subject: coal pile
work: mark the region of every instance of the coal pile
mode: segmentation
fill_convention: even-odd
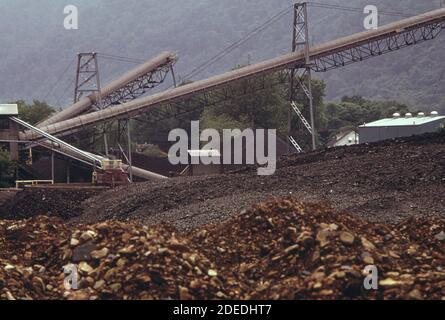
[[[60,296],[55,291],[60,283],[58,275],[62,269],[62,263],[59,257],[60,247],[60,243],[59,239],[64,239],[69,238],[70,231],[56,218],[39,217],[32,220],[12,221],[0,220],[0,298],[9,300],[22,299],[37,299],[40,297],[45,297],[45,299],[55,299]]]
[[[166,225],[150,227],[128,222],[108,221],[90,225],[80,225],[74,230],[68,229],[61,220],[55,218],[37,217],[28,220],[0,222],[0,298],[5,299],[253,299],[445,299],[445,220],[437,217],[411,219],[394,226],[370,223],[355,216],[337,212],[323,204],[304,204],[292,198],[283,198],[259,204],[218,225],[199,228],[188,234],[178,234],[174,228]],[[366,290],[363,286],[365,275],[363,271],[366,265],[375,265],[378,269],[378,290]],[[68,290],[64,284],[63,266],[74,266],[79,272],[78,290]]]
[[[85,201],[83,205],[83,214],[73,220],[77,223],[93,223],[109,219],[130,220],[138,220],[147,224],[155,224],[159,221],[165,221],[186,232],[210,223],[217,223],[257,203],[276,197],[294,196],[303,201],[310,202],[329,202],[336,210],[351,212],[372,222],[398,223],[410,217],[425,216],[445,216],[445,197],[445,134],[427,134],[427,135],[380,142],[369,145],[360,145],[322,150],[284,157],[279,162],[275,174],[270,176],[257,176],[255,170],[230,174],[201,177],[177,178],[159,182],[145,182],[108,191]]]
[[[445,197],[445,134],[441,133],[389,140],[376,143],[320,150],[297,155],[285,156],[279,160],[275,174],[270,176],[256,176],[256,170],[247,169],[221,175],[194,177],[173,178],[161,181],[137,183],[102,192],[82,190],[28,190],[18,193],[16,197],[0,206],[0,217],[17,218],[27,218],[44,214],[63,218],[73,226],[80,224],[92,224],[113,219],[124,221],[137,221],[151,226],[163,221],[186,233],[209,224],[223,221],[256,204],[274,197],[294,196],[304,202],[326,202],[339,211],[351,212],[372,222],[398,223],[410,217],[445,217]]]
[[[22,191],[16,193],[15,196],[4,202],[0,207],[0,217],[10,219],[22,219],[42,215],[59,217],[65,219],[69,219],[81,215],[82,211],[81,205],[83,201],[101,193],[105,189],[97,188],[77,188],[73,187],[68,189],[46,188],[26,188]]]

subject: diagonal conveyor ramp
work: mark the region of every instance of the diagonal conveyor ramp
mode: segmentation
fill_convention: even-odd
[[[46,140],[38,144],[47,148],[71,158],[102,170],[103,160],[106,160],[106,158],[79,149],[33,126],[22,120],[15,117],[10,117],[11,120],[31,131],[43,136]],[[131,168],[132,174],[138,177],[149,180],[155,180],[166,179],[167,177],[142,169],[132,166]],[[123,164],[123,169],[127,171],[130,169],[128,165]]]

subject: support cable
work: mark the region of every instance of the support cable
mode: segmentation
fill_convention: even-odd
[[[284,16],[289,13],[289,9],[293,7],[293,5],[291,5],[282,10],[267,20],[266,21],[249,32],[243,37],[230,45],[219,52],[217,54],[189,72],[183,79],[188,79],[198,74],[204,70],[211,65],[215,63],[220,60],[228,54],[249,40],[254,36],[262,32],[275,22],[282,18]]]
[[[47,93],[43,98],[43,101],[47,100],[47,98],[51,96],[56,88],[60,85],[61,81],[68,71],[72,66],[72,65],[75,60],[75,58],[71,59],[71,60],[67,66],[59,76],[54,84],[52,85],[50,89]]]

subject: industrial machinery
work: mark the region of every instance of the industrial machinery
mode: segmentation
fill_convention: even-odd
[[[94,171],[92,177],[92,183],[96,185],[104,185],[113,187],[123,185],[128,185],[130,182],[128,175],[123,169],[121,160],[111,160],[107,159],[102,161],[102,170]]]
[[[172,53],[168,52],[164,52],[113,81],[102,88],[100,88],[100,92],[96,92],[79,99],[77,93],[75,103],[36,125],[40,128],[55,123],[72,118],[87,112],[106,108],[113,105],[122,103],[133,99],[138,96],[142,95],[146,90],[155,86],[163,82],[168,72],[172,70],[172,66],[178,58]],[[80,65],[77,69],[81,69]],[[99,99],[101,103],[99,107]],[[96,69],[94,72],[98,72]]]
[[[122,161],[109,159],[83,151],[45,132],[18,118],[18,109],[17,105],[10,105],[0,105],[0,120],[8,124],[5,128],[0,131],[0,141],[6,142],[10,144],[11,159],[17,161],[19,160],[17,144],[22,143],[27,143],[27,141],[21,141],[17,138],[19,130],[19,126],[26,129],[38,133],[47,139],[37,144],[49,150],[52,154],[59,153],[71,159],[89,164],[94,168],[92,180],[93,184],[110,186],[127,185],[130,181],[128,175],[123,168]],[[33,180],[17,181],[17,186],[24,184],[27,185],[34,185],[42,183],[49,183],[54,184],[54,157],[52,156],[52,180]]]

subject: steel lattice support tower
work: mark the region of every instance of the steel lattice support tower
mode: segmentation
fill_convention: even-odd
[[[92,93],[96,93],[98,98],[98,104],[101,105],[101,89],[97,53],[93,52],[91,53],[79,53],[78,56],[76,76],[74,96],[74,103],[78,102],[84,94]]]
[[[101,110],[103,106],[101,94],[101,89],[99,68],[98,59],[97,53],[92,52],[90,53],[78,53],[75,85],[74,98],[74,103],[78,102],[84,95],[88,95],[94,93],[97,98],[96,106]],[[108,141],[106,133],[106,129],[105,124],[102,129],[103,133],[105,152],[108,157]]]
[[[290,103],[294,102],[297,88],[303,91],[309,102],[310,116],[310,122],[312,129],[312,149],[316,150],[316,136],[312,90],[311,81],[312,83],[311,64],[309,52],[310,47],[309,38],[308,16],[307,3],[303,2],[304,3],[295,3],[294,8],[293,34],[292,45],[292,52],[303,50],[305,58],[305,66],[291,69],[290,74],[290,95],[289,93]],[[292,125],[291,121],[292,109],[291,105],[289,105],[288,114],[288,135],[290,136]],[[289,144],[287,148],[291,148]]]

